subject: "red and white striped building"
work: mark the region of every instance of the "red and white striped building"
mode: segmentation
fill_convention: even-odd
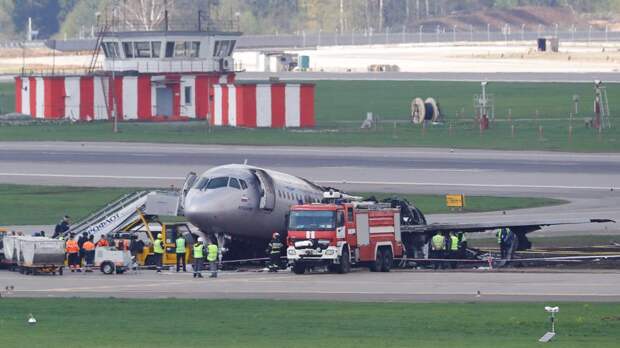
[[[112,120],[116,113],[118,121],[155,121],[207,119],[215,126],[248,127],[311,127],[315,126],[314,113],[314,85],[291,83],[236,83],[233,68],[232,53],[239,33],[207,32],[110,32],[102,39],[101,48],[106,57],[103,72],[86,75],[44,75],[16,77],[16,111],[40,119],[69,119],[77,121]]]

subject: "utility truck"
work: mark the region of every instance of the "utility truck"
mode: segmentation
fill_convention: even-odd
[[[357,197],[348,196],[338,192],[325,192],[323,203],[295,205],[291,207],[288,222],[287,249],[287,258],[295,274],[304,274],[309,268],[319,265],[326,265],[331,272],[348,273],[353,265],[368,266],[373,272],[389,272],[395,259],[403,256],[403,244],[401,238],[401,224],[400,209],[394,208],[388,203],[359,201]]]

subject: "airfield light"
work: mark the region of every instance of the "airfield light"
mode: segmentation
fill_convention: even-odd
[[[550,306],[545,306],[544,308],[546,312],[550,313],[550,317],[549,317],[551,324],[551,331],[548,332],[539,339],[539,343],[540,342],[546,343],[551,341],[555,336],[556,335],[555,330],[555,314],[560,312],[559,311],[559,306],[552,307]]]

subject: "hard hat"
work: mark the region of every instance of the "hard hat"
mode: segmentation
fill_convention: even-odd
[[[279,233],[278,232],[274,232],[272,236],[274,238],[275,238],[279,237]]]
[[[204,239],[201,237],[200,237],[196,240],[200,243],[204,242]]]
[[[161,233],[160,232],[157,236],[158,239],[162,239],[162,237],[163,237]]]

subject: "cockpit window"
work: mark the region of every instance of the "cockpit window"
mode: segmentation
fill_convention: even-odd
[[[249,187],[248,186],[246,182],[244,180],[240,179],[239,180],[240,184],[242,189],[245,190]]]
[[[230,187],[238,189],[241,189],[239,182],[236,178],[230,178],[228,185]]]
[[[227,187],[228,183],[228,177],[219,177],[209,180],[209,181],[206,187],[207,191],[209,189],[216,189],[224,187]]]
[[[204,190],[206,187],[209,180],[209,178],[205,177],[203,177],[199,179],[194,186],[194,188],[200,190]]]

